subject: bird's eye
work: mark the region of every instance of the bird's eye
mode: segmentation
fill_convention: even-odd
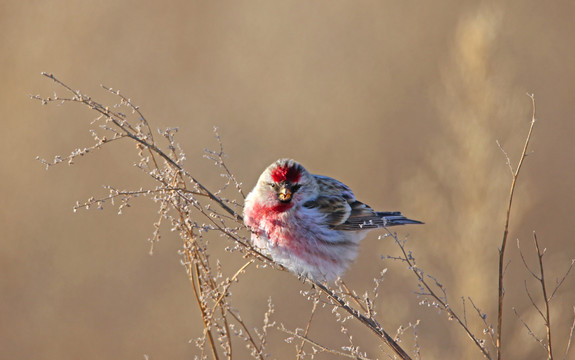
[[[272,189],[277,190],[279,188],[279,184],[275,183],[269,183],[266,185],[269,185]]]
[[[295,192],[299,190],[302,186],[303,185],[298,184],[294,184],[292,187],[292,191]]]

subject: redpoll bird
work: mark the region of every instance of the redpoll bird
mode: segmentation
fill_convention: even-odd
[[[304,276],[316,281],[332,281],[339,277],[356,257],[359,243],[370,230],[382,227],[407,224],[421,224],[421,222],[404,217],[400,212],[377,212],[368,206],[356,200],[353,193],[349,187],[332,178],[311,174],[302,165],[291,159],[280,159],[268,167],[261,175],[256,185],[245,200],[244,215],[244,222],[252,230],[252,240],[256,248],[269,255],[275,261],[299,276]]]

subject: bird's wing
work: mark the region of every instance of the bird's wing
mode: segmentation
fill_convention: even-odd
[[[343,223],[348,219],[351,212],[351,208],[348,203],[343,197],[325,195],[327,196],[320,196],[303,204],[304,208],[313,209],[320,213],[325,224],[331,227],[334,227]]]
[[[314,175],[319,188],[320,196],[305,203],[303,206],[307,208],[312,208],[323,214],[327,225],[335,229],[342,230],[357,230],[373,228],[383,225],[382,219],[378,217],[376,212],[368,206],[356,200],[354,195],[350,188],[344,184],[332,178],[322,176]],[[371,221],[372,225],[368,226]]]
[[[334,226],[334,229],[339,230],[355,231],[371,229],[380,227],[384,225],[384,221],[372,208],[361,202],[355,200],[350,203],[351,211],[348,218],[342,223]]]
[[[323,176],[314,175],[319,187],[319,193],[322,194],[315,199],[305,203],[303,207],[312,208],[323,214],[327,225],[335,230],[356,231],[371,229],[387,226],[410,224],[421,224],[421,222],[406,218],[399,212],[377,212],[367,205],[357,200],[349,187],[335,179]]]
[[[303,204],[304,208],[313,209],[322,214],[326,225],[334,229],[354,231],[358,230],[375,228],[383,226],[383,219],[372,209],[368,206],[356,200],[346,199],[342,196],[330,195],[318,196],[318,197]]]
[[[319,188],[319,193],[322,195],[338,196],[343,198],[347,200],[355,200],[355,197],[351,189],[346,185],[339,181],[329,177],[318,175],[313,175]]]

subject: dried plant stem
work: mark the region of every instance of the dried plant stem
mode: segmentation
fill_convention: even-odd
[[[348,287],[342,279],[341,284],[347,295],[351,297],[358,306],[366,313],[368,313],[368,309],[364,306],[358,298],[357,295],[352,292]]]
[[[411,358],[394,340],[381,326],[376,320],[371,317],[368,317],[362,314],[356,309],[351,307],[336,293],[322,284],[307,279],[305,280],[317,287],[339,306],[367,327],[373,332],[389,347],[403,360],[410,360]]]
[[[448,313],[451,318],[455,319],[464,330],[469,337],[475,343],[486,359],[491,359],[491,357],[485,346],[481,342],[471,331],[467,325],[465,319],[462,320],[456,312],[451,307],[447,302],[446,297],[440,297],[431,287],[425,279],[421,270],[416,265],[411,255],[406,252],[404,244],[398,239],[397,235],[386,228],[387,233],[392,237],[393,237],[396,243],[399,247],[403,256],[401,260],[405,262],[416,276],[419,282],[427,292],[425,295],[431,296],[440,306],[444,310]],[[436,284],[445,292],[444,288],[435,280]]]
[[[546,337],[547,343],[536,335],[514,308],[514,312],[528,332],[546,351],[548,360],[553,360],[552,331],[550,313],[550,304],[556,293],[563,283],[569,274],[575,263],[575,259],[572,259],[570,264],[560,280],[557,280],[556,285],[550,296],[548,294],[544,271],[543,257],[546,252],[546,249],[541,250],[537,236],[533,231],[533,238],[535,250],[537,254],[539,273],[537,273],[530,268],[521,249],[519,240],[517,240],[517,246],[524,266],[529,273],[540,285],[545,307],[544,313],[539,307],[531,294],[525,280],[525,290],[528,298],[532,305],[544,322],[546,329]],[[573,334],[573,329],[575,326],[575,318],[572,324],[565,353],[565,358],[569,350]]]
[[[230,278],[228,283],[225,287],[221,293],[220,297],[218,298],[213,306],[212,311],[216,310],[215,309],[220,303],[223,300],[227,293],[227,291],[231,285],[244,270],[255,261],[255,259],[251,259],[246,263]]]
[[[535,231],[533,234],[534,243],[538,257],[540,273],[540,276],[536,279],[538,279],[541,285],[542,289],[542,293],[544,300],[546,314],[545,312],[544,320],[546,328],[547,340],[547,346],[548,360],[552,360],[553,358],[552,346],[551,333],[550,305],[550,300],[547,296],[547,292],[546,287],[544,273],[543,258],[545,251],[541,252],[540,249],[537,237]]]
[[[315,314],[321,293],[317,292],[313,302],[312,311],[311,309],[310,317],[308,321],[302,337],[302,342],[297,350],[296,360],[299,360],[303,358],[303,348],[306,342],[306,339],[308,336],[312,321]]]
[[[503,311],[503,302],[505,293],[503,284],[504,276],[504,267],[505,253],[509,229],[510,216],[515,188],[522,165],[527,155],[528,146],[531,139],[535,121],[535,102],[533,94],[528,94],[532,102],[532,119],[528,134],[526,138],[521,156],[517,167],[513,173],[509,196],[504,230],[502,242],[499,251],[498,282],[498,303],[497,322],[496,339],[497,359],[500,360],[502,355],[503,347],[502,339]],[[510,164],[509,158],[507,163]]]
[[[575,328],[575,307],[573,307],[573,322],[570,329],[569,337],[565,352],[564,356],[564,360],[567,359],[567,356],[569,352],[571,345]]]
[[[189,173],[178,164],[168,155],[152,143],[150,143],[136,135],[130,125],[118,120],[123,118],[122,114],[116,113],[94,101],[89,97],[85,96],[78,91],[74,90],[70,87],[56,78],[53,74],[43,73],[41,74],[49,78],[72,93],[76,97],[69,100],[80,102],[92,109],[96,111],[109,120],[116,126],[124,132],[120,135],[130,138],[150,151],[155,152],[173,167],[192,180],[194,184],[206,195],[239,221],[242,221],[242,217],[236,212],[224,203],[220,198],[216,196],[199,182]],[[132,106],[133,109],[141,116],[138,109]],[[112,92],[120,96],[119,92]],[[104,87],[106,89],[111,90],[111,89]]]
[[[193,264],[191,259],[188,254],[187,256],[189,263],[188,268],[190,272],[190,282],[191,282],[197,304],[202,314],[201,315],[204,327],[204,330],[209,342],[212,353],[213,359],[219,359],[215,343],[212,334],[209,322],[208,323],[209,316],[206,312],[205,306],[203,304],[200,297],[201,286],[199,282],[199,274],[198,265],[193,266]]]
[[[353,354],[350,354],[335,350],[329,348],[320,344],[313,340],[312,340],[305,335],[298,334],[297,332],[288,330],[284,327],[280,327],[279,329],[284,332],[300,339],[305,343],[308,343],[324,352],[329,353],[343,357],[350,358],[358,360],[370,360],[365,357]]]
[[[237,314],[230,310],[230,311],[226,312],[231,315],[238,323],[242,328],[246,335],[249,346],[251,346],[254,350],[254,355],[259,359],[264,360],[263,354],[262,353],[261,348],[258,347],[254,338],[246,325]],[[229,357],[231,360],[231,353]]]

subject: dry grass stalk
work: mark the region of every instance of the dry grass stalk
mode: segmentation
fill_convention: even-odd
[[[564,274],[556,283],[555,287],[550,296],[548,294],[544,270],[543,258],[546,252],[546,249],[541,250],[536,233],[533,232],[534,249],[537,256],[538,274],[530,268],[521,249],[519,240],[517,240],[517,244],[523,264],[528,273],[538,282],[541,289],[541,295],[544,305],[544,310],[541,310],[529,289],[526,280],[524,284],[526,294],[531,304],[544,323],[546,331],[546,336],[545,340],[539,338],[524,319],[519,314],[515,308],[513,308],[514,312],[527,331],[529,335],[537,341],[546,351],[548,360],[554,359],[553,352],[552,338],[551,315],[550,317],[551,308],[550,304],[556,293],[570,273],[575,263],[575,259],[573,259]],[[569,351],[571,341],[573,334],[573,326],[572,324],[568,342],[565,351],[565,358]]]
[[[502,346],[502,328],[503,324],[502,320],[503,316],[503,304],[505,291],[503,283],[505,266],[504,264],[505,256],[505,252],[507,245],[507,241],[509,230],[509,225],[514,193],[521,168],[527,155],[528,147],[532,134],[535,123],[535,101],[533,95],[529,95],[532,102],[532,120],[519,162],[515,170],[512,170],[512,181],[510,189],[503,238],[499,249],[498,294],[498,304],[497,321],[496,336],[497,360],[501,359],[503,347]],[[511,168],[511,163],[509,158],[505,152],[504,153],[507,159],[507,163]]]

